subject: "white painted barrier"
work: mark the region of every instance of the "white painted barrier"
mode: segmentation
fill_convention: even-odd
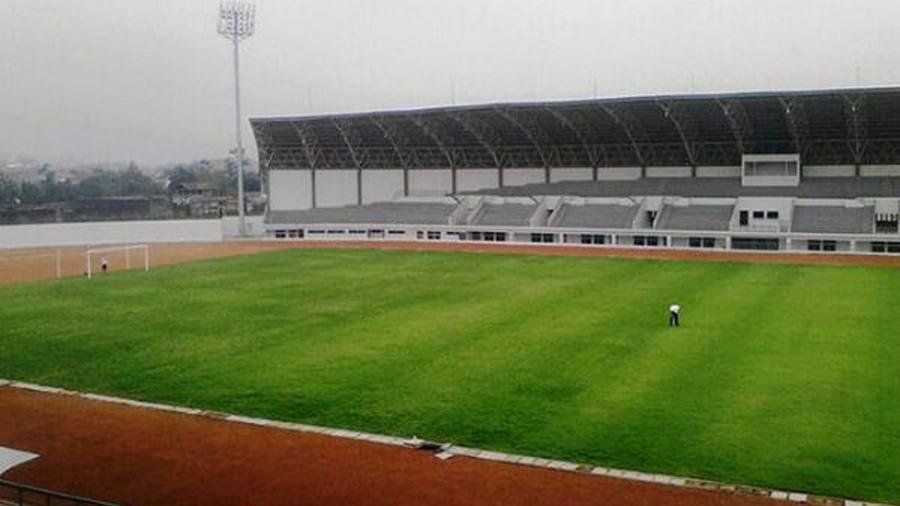
[[[251,237],[262,237],[265,235],[264,216],[245,216],[246,226],[246,236]],[[223,238],[235,238],[239,237],[239,219],[234,216],[229,216],[221,219],[222,234]]]
[[[8,225],[0,226],[0,249],[49,247],[55,246],[97,245],[139,243],[210,242],[219,242],[223,240],[227,227],[223,220],[209,220],[134,221],[41,224],[33,225]]]

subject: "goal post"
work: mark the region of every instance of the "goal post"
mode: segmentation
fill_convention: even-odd
[[[88,279],[91,279],[96,271],[95,262],[99,262],[97,265],[101,270],[105,259],[109,256],[116,255],[116,260],[122,263],[115,267],[110,261],[107,265],[111,268],[130,270],[134,263],[136,268],[142,265],[144,271],[149,271],[150,266],[149,253],[149,245],[145,244],[90,249],[85,252],[86,268],[85,272]]]

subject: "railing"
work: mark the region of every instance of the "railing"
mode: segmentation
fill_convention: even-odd
[[[62,493],[0,479],[0,505],[21,506],[119,506],[115,504]]]

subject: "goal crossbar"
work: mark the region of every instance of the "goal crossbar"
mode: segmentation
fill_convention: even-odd
[[[149,271],[150,266],[149,259],[149,245],[145,244],[139,245],[134,245],[111,247],[91,249],[85,252],[86,262],[86,274],[88,279],[93,278],[93,264],[92,259],[97,255],[120,252],[124,252],[125,256],[125,269],[131,269],[131,251],[143,251],[143,263],[144,271]]]

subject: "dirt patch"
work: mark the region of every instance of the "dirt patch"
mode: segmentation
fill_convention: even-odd
[[[53,279],[60,275],[64,277],[82,276],[86,270],[86,251],[92,247],[79,247],[7,250],[0,250],[0,285],[33,281]],[[290,248],[290,244],[262,241],[242,242],[203,243],[153,244],[149,245],[151,267],[215,258],[227,257]],[[131,251],[127,258],[124,252],[103,253],[108,260],[111,272],[123,271],[130,263],[131,269],[143,267],[143,251]],[[99,271],[100,254],[93,259],[93,270]]]
[[[7,472],[5,479],[129,505],[219,506],[224,504],[311,505],[515,505],[751,505],[784,504],[766,499],[622,480],[456,457],[445,462],[423,452],[403,448],[255,426],[87,400],[78,397],[0,388],[0,445],[38,453],[41,457]]]

